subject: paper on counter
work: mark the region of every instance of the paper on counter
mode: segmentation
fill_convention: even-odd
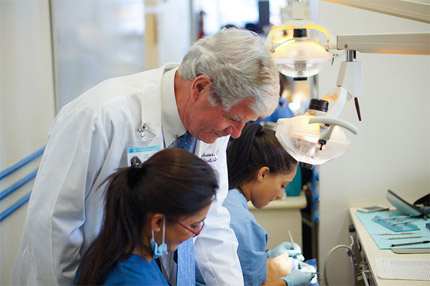
[[[398,279],[413,280],[430,281],[430,259],[404,259],[382,258],[375,258],[376,269],[376,273],[379,277],[387,279]]]

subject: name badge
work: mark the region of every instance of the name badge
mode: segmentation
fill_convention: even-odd
[[[139,158],[142,163],[147,160],[156,153],[162,150],[163,142],[162,137],[159,133],[157,136],[156,132],[151,132],[145,124],[137,130],[136,135],[134,141],[127,142],[127,165],[131,167],[131,159],[136,156]]]
[[[144,162],[156,153],[161,150],[161,145],[154,145],[150,146],[142,146],[128,147],[127,150],[127,158],[128,166],[132,165],[131,164],[131,159],[136,156],[139,158],[142,163]]]

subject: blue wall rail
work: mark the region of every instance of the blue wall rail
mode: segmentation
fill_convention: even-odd
[[[32,154],[25,158],[20,161],[12,166],[0,172],[0,180],[10,175],[19,169],[37,158],[43,154],[45,147],[42,147],[42,148],[38,150]]]
[[[0,172],[0,180],[1,180],[10,175],[21,168],[39,157],[43,154],[45,147],[43,147],[35,152],[29,156],[23,159],[12,166]],[[11,186],[0,192],[0,201],[20,188],[30,181],[35,177],[37,173],[37,169],[36,169],[23,178],[18,181]],[[0,223],[15,211],[28,202],[31,194],[30,192],[24,196],[4,211],[0,213]]]
[[[20,180],[0,193],[0,201],[2,200],[12,193],[17,190],[24,185],[30,181],[34,178],[35,178],[37,173],[37,169],[35,170]]]
[[[0,213],[0,223],[20,207],[28,202],[31,194],[31,192],[28,193],[28,194],[23,197],[6,210]]]

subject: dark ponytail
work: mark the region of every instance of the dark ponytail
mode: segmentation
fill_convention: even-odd
[[[149,212],[154,213],[160,213],[172,218],[191,215],[199,212],[212,201],[218,187],[216,175],[210,166],[205,162],[191,153],[178,148],[168,148],[157,153],[142,164],[134,164],[130,167],[120,169],[104,181],[108,182],[105,200],[105,214],[104,223],[99,235],[87,252],[84,257],[84,266],[79,276],[78,285],[97,285],[103,283],[109,271],[117,262],[129,258],[136,247],[144,248],[141,235],[144,225],[145,214]]]
[[[227,150],[227,159],[229,183],[229,189],[235,188],[244,182],[252,180],[259,169],[265,166],[269,167],[271,173],[275,174],[286,171],[292,171],[296,166],[296,160],[287,153],[275,136],[275,132],[264,127],[258,123],[252,122],[245,126],[240,137],[236,139],[232,139],[229,143]]]

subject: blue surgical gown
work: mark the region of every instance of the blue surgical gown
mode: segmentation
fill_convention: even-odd
[[[253,214],[249,211],[246,199],[236,188],[229,191],[223,205],[230,213],[231,219],[230,226],[235,232],[239,245],[237,250],[244,278],[244,285],[250,286],[255,285],[261,286],[266,281],[267,261],[267,256],[266,249],[268,236],[264,228],[258,224]]]

